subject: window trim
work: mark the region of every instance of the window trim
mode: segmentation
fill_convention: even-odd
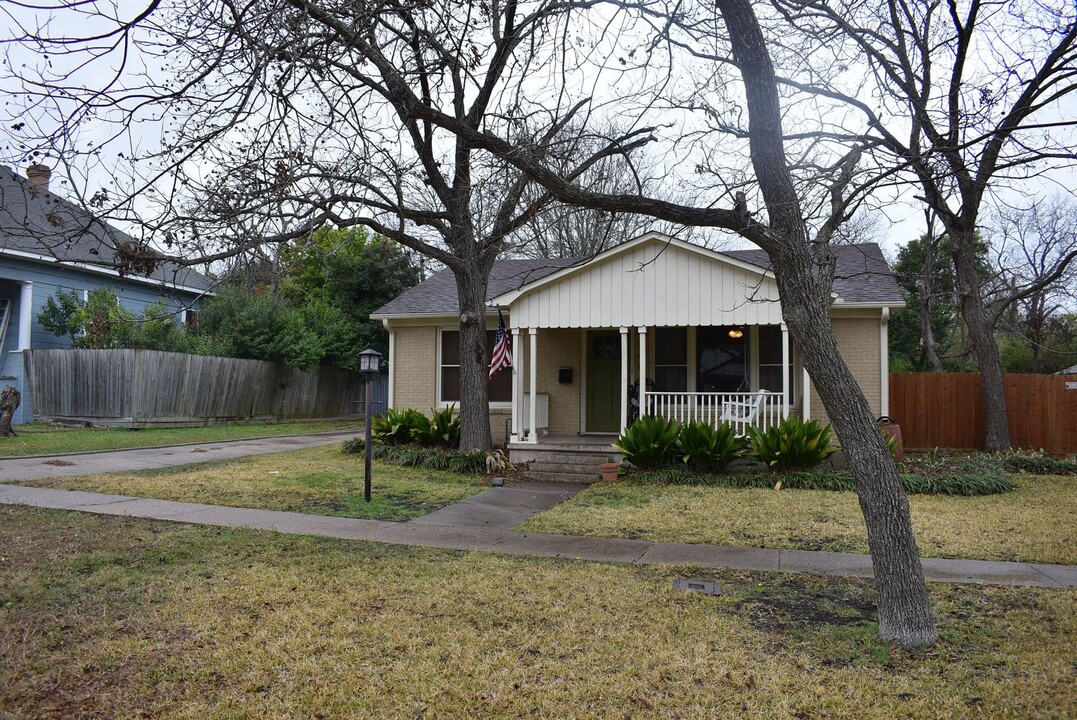
[[[459,406],[461,401],[444,401],[442,394],[442,371],[443,367],[442,360],[443,336],[444,332],[459,332],[459,326],[438,326],[436,335],[435,372],[435,401],[434,408],[443,409],[451,405]],[[512,403],[511,399],[507,401],[488,401],[488,407],[498,409],[511,409]],[[513,354],[514,367],[509,369],[510,373],[514,370],[517,354],[517,348],[513,347]],[[488,333],[497,329],[496,323],[492,326],[488,323],[486,329]],[[507,326],[505,332],[511,332]],[[450,367],[459,367],[459,365],[447,366]]]

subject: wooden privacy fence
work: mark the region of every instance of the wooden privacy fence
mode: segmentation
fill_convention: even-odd
[[[362,416],[365,382],[357,373],[328,368],[307,371],[263,361],[141,350],[34,350],[28,360],[32,408],[36,420],[68,420],[127,427],[183,426],[243,421],[265,421],[312,418],[353,418]],[[384,410],[387,384],[384,374],[372,381],[372,412]]]
[[[905,446],[912,449],[943,448],[979,449],[983,447],[985,436],[982,402],[982,388],[979,373],[892,373],[889,380],[890,414],[900,425]],[[1077,453],[1077,375],[1050,375],[1010,374],[1003,377],[1008,410],[1011,441],[1016,448],[1043,449],[1053,454]]]

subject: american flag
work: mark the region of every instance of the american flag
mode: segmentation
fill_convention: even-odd
[[[495,336],[495,341],[493,349],[488,379],[492,379],[501,369],[512,366],[511,346],[501,310],[499,308],[499,320]]]

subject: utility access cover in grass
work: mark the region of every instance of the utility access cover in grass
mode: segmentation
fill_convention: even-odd
[[[711,581],[707,581],[681,578],[674,581],[673,586],[674,590],[680,590],[708,595],[712,595],[716,596],[721,594],[721,590],[717,583]]]

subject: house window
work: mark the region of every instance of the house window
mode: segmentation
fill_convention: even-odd
[[[440,404],[458,403],[461,396],[459,330],[442,330],[441,337],[440,396],[439,400]],[[512,370],[507,368],[499,372],[488,384],[488,398],[491,403],[499,402],[510,403],[512,395]],[[486,365],[488,368],[495,339],[496,330],[487,330],[487,344]]]
[[[655,333],[655,349],[654,370],[655,390],[661,392],[684,392],[688,390],[688,329],[681,327],[657,327]]]
[[[184,310],[184,321],[189,330],[193,331],[198,329],[199,325],[199,314],[197,310],[188,308]]]
[[[699,327],[697,331],[697,391],[702,392],[745,392],[751,390],[751,369],[749,353],[750,336],[745,327],[720,326],[718,327]]]
[[[758,389],[763,389],[773,392],[781,392],[783,388],[782,377],[782,334],[779,326],[768,325],[758,327]],[[788,386],[791,400],[795,403],[796,395],[796,375],[793,362],[792,347],[790,347],[790,361]]]

